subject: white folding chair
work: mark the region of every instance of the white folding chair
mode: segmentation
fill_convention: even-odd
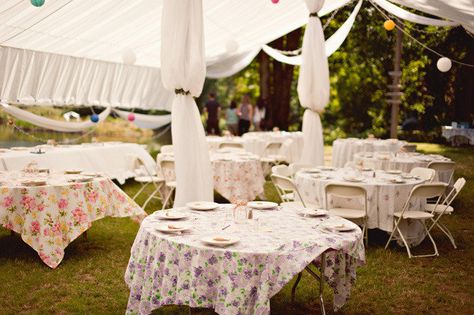
[[[434,179],[436,173],[435,170],[428,168],[419,167],[415,167],[410,171],[410,175],[419,177],[425,181],[428,182],[432,182]]]
[[[402,145],[401,151],[406,152],[416,152],[417,146],[416,144],[407,144],[403,146]]]
[[[148,169],[148,168],[144,162],[140,157],[135,157],[136,173],[140,173],[144,171],[145,174],[140,174],[134,177],[134,180],[142,185],[142,186],[132,198],[134,201],[143,192],[146,187],[150,184],[154,185],[155,189],[149,196],[141,207],[145,209],[148,203],[153,199],[157,199],[162,200],[162,198],[160,192],[161,188],[165,182],[163,177],[157,176],[156,171],[152,171]],[[158,198],[157,194],[160,194]]]
[[[274,181],[272,180],[273,183],[279,196],[283,203],[284,202],[290,202],[295,201],[295,191],[290,186],[292,185],[287,185],[283,184],[284,187],[285,185],[285,189],[282,189],[282,185],[276,185]],[[272,171],[272,175],[276,175],[284,177],[290,179],[291,171],[288,166],[284,165],[276,165],[278,166],[273,166],[271,170]]]
[[[452,244],[454,248],[457,248],[452,234],[446,226],[439,221],[444,214],[450,215],[455,211],[451,204],[465,185],[466,181],[464,178],[459,178],[454,184],[453,188],[446,196],[442,202],[434,204],[427,204],[425,207],[425,211],[429,212],[435,216],[431,218],[432,224],[427,231],[431,231],[432,228],[436,226],[448,237]]]
[[[271,179],[276,188],[280,198],[282,201],[281,205],[288,206],[293,208],[297,208],[316,207],[316,206],[304,201],[295,183],[290,178],[280,175],[272,174]],[[294,198],[288,198],[289,196]],[[292,195],[288,194],[292,193]]]
[[[440,177],[440,172],[449,172],[449,179],[446,181],[442,181],[443,182],[447,182],[445,183],[451,184],[452,179],[454,174],[455,167],[455,163],[451,161],[433,161],[428,164],[428,168],[435,170],[436,174],[435,179],[437,181],[441,181],[441,180]]]
[[[360,186],[345,184],[331,184],[326,185],[325,188],[326,209],[328,210],[330,215],[338,216],[355,222],[362,226],[362,230],[365,240],[366,247],[368,244],[368,239],[367,222],[368,218],[367,211],[368,206],[367,201],[367,192],[365,188]],[[331,195],[352,198],[363,198],[364,202],[364,209],[348,208],[329,208],[329,196]]]
[[[173,199],[172,196],[176,189],[175,165],[175,164],[173,160],[166,159],[162,159],[159,163],[163,177],[165,181],[165,185],[167,189],[167,193],[164,201],[162,209],[165,209],[168,204],[168,202],[171,202],[171,207],[173,203]]]
[[[308,164],[302,163],[291,163],[289,166],[292,175],[296,174],[299,170],[306,168],[312,168],[316,166]]]
[[[223,142],[219,144],[218,149],[239,149],[243,150],[244,148],[243,144],[242,143],[232,142]]]
[[[174,153],[173,145],[162,145],[160,149],[160,153]]]
[[[266,146],[263,152],[263,158],[261,159],[263,162],[267,162],[277,164],[277,165],[282,163],[286,161],[286,157],[280,154],[280,150],[282,146],[282,142],[269,142]]]
[[[386,250],[393,237],[395,239],[395,233],[398,233],[398,235],[404,244],[406,248],[409,258],[416,257],[425,257],[438,256],[438,250],[435,242],[425,224],[425,220],[434,218],[434,215],[428,212],[415,210],[409,211],[408,210],[413,198],[426,199],[442,196],[446,190],[447,184],[443,183],[430,183],[428,184],[421,184],[414,187],[411,191],[407,201],[405,203],[402,210],[394,213],[394,227],[385,247]],[[434,249],[434,253],[425,255],[412,255],[408,242],[399,227],[399,225],[402,220],[420,220],[428,237],[431,241]],[[438,201],[436,205],[439,203],[439,198]]]
[[[285,165],[276,165],[278,166],[274,166],[271,168],[272,174],[288,177],[291,177],[292,173],[292,172],[289,166]]]

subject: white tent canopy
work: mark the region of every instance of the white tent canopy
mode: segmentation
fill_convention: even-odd
[[[119,1],[113,0],[46,0],[42,7],[33,7],[28,0],[1,0],[0,6],[0,99],[5,102],[41,105],[99,105],[128,108],[153,108],[170,110],[172,95],[161,87],[160,69],[161,25],[162,0]],[[305,24],[308,19],[308,13],[303,0],[284,0],[275,5],[269,0],[203,0],[203,6],[206,61],[209,77],[217,78],[234,74],[246,66],[264,45]],[[474,30],[474,4],[472,0],[416,0],[412,1],[390,0],[394,3],[401,4],[461,24],[468,30]],[[352,1],[350,0],[326,0],[318,15],[324,15]],[[124,59],[130,59],[135,65],[124,65]]]

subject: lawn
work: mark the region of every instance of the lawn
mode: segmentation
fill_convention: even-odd
[[[440,256],[435,258],[408,259],[404,248],[394,247],[385,251],[383,245],[388,236],[380,231],[371,231],[369,247],[366,252],[367,264],[358,270],[357,279],[349,303],[338,313],[343,314],[474,314],[474,229],[472,224],[474,217],[474,148],[451,148],[439,145],[419,144],[419,150],[426,153],[436,153],[445,155],[457,162],[456,177],[463,176],[468,182],[455,202],[455,215],[443,218],[457,240],[458,249],[453,249],[448,239],[438,231],[433,232],[439,248]],[[17,236],[11,236],[8,230],[0,228],[0,314],[124,314],[129,292],[123,279],[133,241],[138,230],[138,225],[128,218],[107,218],[94,223],[88,234],[88,241],[81,237],[67,247],[65,259],[56,270],[52,270],[42,263],[36,253]],[[310,276],[305,275],[298,289],[296,305],[290,303],[291,282],[271,300],[272,314],[319,314],[318,295],[317,287]],[[188,314],[188,307],[164,307],[153,314]],[[122,188],[132,196],[139,186],[129,180]],[[267,199],[276,200],[276,192],[268,181],[265,187]],[[332,295],[326,288],[326,309],[331,310]],[[425,242],[414,251],[422,251],[429,248],[429,244]],[[148,213],[159,208],[159,203],[148,206]],[[197,314],[214,314],[208,310],[196,310]]]

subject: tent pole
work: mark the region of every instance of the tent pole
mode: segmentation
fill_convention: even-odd
[[[392,76],[392,85],[389,86],[390,92],[386,95],[392,98],[387,101],[391,105],[391,117],[390,138],[397,138],[399,112],[401,101],[401,97],[403,94],[401,91],[401,78],[402,74],[401,69],[401,61],[402,47],[403,33],[401,29],[397,28],[396,32],[396,40],[394,48],[394,71],[388,73]],[[399,26],[403,29],[403,24]]]

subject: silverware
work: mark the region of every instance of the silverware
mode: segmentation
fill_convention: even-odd
[[[231,225],[230,224],[226,226],[221,229],[224,230],[230,227]]]

